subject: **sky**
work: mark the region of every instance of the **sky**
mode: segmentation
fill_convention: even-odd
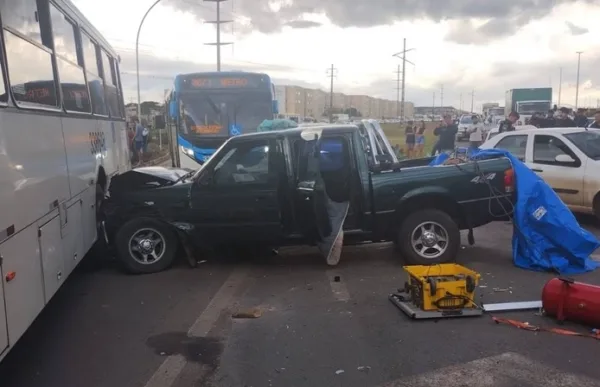
[[[229,0],[221,3],[221,19],[234,21],[222,26],[221,41],[234,43],[221,49],[222,70],[262,71],[270,75],[276,84],[289,84],[329,90],[328,66],[335,66],[334,90],[350,94],[359,94],[396,100],[397,70],[402,61],[393,54],[403,51],[403,38],[407,41],[406,85],[405,98],[418,106],[451,105],[469,110],[472,102],[476,111],[484,102],[498,102],[504,105],[505,90],[523,87],[554,87],[554,102],[558,104],[560,84],[560,105],[575,106],[578,60],[577,52],[581,50],[579,106],[597,107],[600,96],[600,0],[326,0]],[[216,3],[198,0],[162,0],[148,15],[142,27],[139,42],[140,84],[142,100],[162,100],[176,73],[216,70],[216,48],[205,44],[216,41],[216,25],[204,22],[216,19]],[[135,42],[140,20],[155,0],[72,0],[120,54],[126,102],[136,101],[136,79]]]

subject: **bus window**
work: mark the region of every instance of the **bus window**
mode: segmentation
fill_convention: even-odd
[[[4,26],[13,29],[28,38],[39,43],[43,43],[40,25],[36,18],[38,12],[36,0],[22,0],[17,2],[9,1],[4,1],[0,2],[0,7],[2,15],[2,22]]]
[[[121,118],[125,118],[124,103],[122,87],[120,77],[118,61],[116,59],[112,58],[112,62],[113,66],[112,68],[113,74],[113,78],[115,79],[117,87],[119,100],[118,102],[119,106],[120,116]]]
[[[63,107],[68,111],[91,113],[91,106],[89,93],[85,80],[84,71],[82,67],[83,61],[78,52],[76,36],[76,27],[56,8],[50,4],[50,11],[52,22],[52,26],[54,41],[54,46],[63,99]]]
[[[12,92],[16,101],[19,106],[34,106],[59,107],[55,84],[51,55],[48,51],[32,43],[25,40],[10,32],[5,29],[5,39],[6,57]]]
[[[119,98],[116,83],[111,70],[111,60],[104,50],[101,50],[102,63],[103,69],[103,76],[105,88],[107,107],[108,105],[110,116],[113,117],[120,117],[119,104]]]
[[[85,33],[81,33],[81,37],[84,59],[89,91],[91,97],[93,113],[99,115],[108,116],[108,109],[106,105],[105,95],[103,82],[100,76],[99,65],[97,58],[97,46]]]

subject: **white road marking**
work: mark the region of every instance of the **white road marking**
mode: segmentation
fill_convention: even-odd
[[[439,385],[446,387],[472,386],[485,387],[523,386],[530,385],[549,387],[596,387],[600,385],[600,381],[571,373],[562,372],[553,367],[547,366],[539,362],[535,362],[528,358],[519,354],[509,352],[500,355],[477,360],[464,364],[447,367],[420,375],[401,379],[384,385],[381,387],[427,387]]]
[[[336,300],[342,302],[346,302],[350,300],[350,295],[341,275],[332,270],[326,272],[329,279],[330,286],[333,294]],[[336,277],[339,277],[339,281],[336,283]]]
[[[239,269],[235,269],[219,289],[205,309],[202,312],[188,331],[188,336],[195,337],[205,337],[210,331],[219,318],[221,313],[230,305],[234,295],[244,281],[247,275],[246,271]],[[181,355],[171,355],[166,358],[146,384],[145,387],[169,387],[173,385],[187,363],[185,357]]]

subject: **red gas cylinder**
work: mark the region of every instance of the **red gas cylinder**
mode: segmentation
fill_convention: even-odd
[[[600,328],[600,286],[591,285],[564,278],[554,278],[547,282],[542,291],[542,305],[544,310],[547,315],[555,317],[560,321],[566,320],[585,324],[595,328]]]

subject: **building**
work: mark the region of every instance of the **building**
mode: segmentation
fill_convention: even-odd
[[[331,98],[328,92],[318,89],[309,89],[298,86],[290,85],[280,85],[275,87],[275,92],[279,107],[280,114],[287,116],[311,117],[318,119],[327,116]],[[333,97],[333,110],[339,112],[343,112],[353,108],[357,110],[363,118],[395,118],[399,116],[399,109],[396,101],[375,98],[365,95],[347,95],[343,93],[334,92]],[[410,102],[405,102],[404,107],[404,116],[410,118],[414,116],[414,104]]]
[[[462,112],[454,107],[450,106],[434,106],[436,107],[428,106],[419,106],[414,108],[414,114],[418,115],[427,116],[431,116],[432,114],[435,116],[442,116],[445,114],[449,114],[453,116],[457,116],[466,112]]]

